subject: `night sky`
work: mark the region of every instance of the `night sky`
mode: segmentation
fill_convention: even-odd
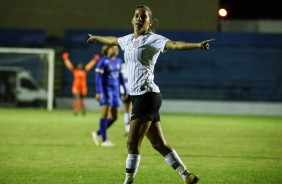
[[[228,13],[227,19],[282,19],[282,0],[220,0],[220,7],[227,9]]]

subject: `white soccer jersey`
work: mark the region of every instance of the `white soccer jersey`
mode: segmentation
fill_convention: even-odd
[[[130,95],[140,95],[144,94],[148,92],[154,92],[159,93],[160,91],[158,86],[154,82],[154,67],[160,52],[164,52],[165,45],[168,39],[160,35],[154,33],[150,33],[146,35],[142,35],[135,39],[134,34],[130,34],[123,37],[118,37],[118,42],[121,48],[124,52],[124,58],[126,65],[126,69],[128,74],[129,92]]]

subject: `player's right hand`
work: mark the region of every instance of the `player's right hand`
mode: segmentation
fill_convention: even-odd
[[[90,34],[88,34],[89,38],[88,38],[87,42],[94,43],[96,42],[95,37],[94,35]]]
[[[65,60],[69,58],[69,53],[68,52],[64,52],[62,55],[63,60]]]
[[[123,101],[127,100],[128,96],[127,94],[123,94],[122,93],[121,98]]]
[[[102,94],[101,93],[97,93],[95,97],[98,102],[100,102],[102,98]]]

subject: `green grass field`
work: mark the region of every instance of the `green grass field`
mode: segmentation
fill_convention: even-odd
[[[126,139],[123,135],[124,131],[123,117],[122,113],[120,119],[108,132],[108,137],[117,145],[113,147],[96,147],[92,141],[91,132],[97,129],[99,114],[95,112],[88,112],[86,116],[74,116],[70,110],[55,110],[51,112],[41,109],[28,109],[0,108],[0,184],[25,184],[29,183],[50,184],[122,184],[125,172],[125,160],[127,155],[126,144]],[[162,126],[168,142],[175,148],[190,171],[197,173],[200,177],[200,184],[217,184],[222,183],[226,184],[245,183],[255,184],[282,183],[282,117],[233,116],[198,115],[179,114],[162,114]],[[135,184],[157,184],[161,183],[172,184],[182,183],[181,177],[167,165],[163,158],[155,151],[151,147],[147,139],[142,144],[141,163],[135,180]]]

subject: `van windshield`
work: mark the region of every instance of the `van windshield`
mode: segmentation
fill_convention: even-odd
[[[30,89],[31,90],[37,90],[37,88],[30,80],[23,78],[21,80],[21,87]]]

